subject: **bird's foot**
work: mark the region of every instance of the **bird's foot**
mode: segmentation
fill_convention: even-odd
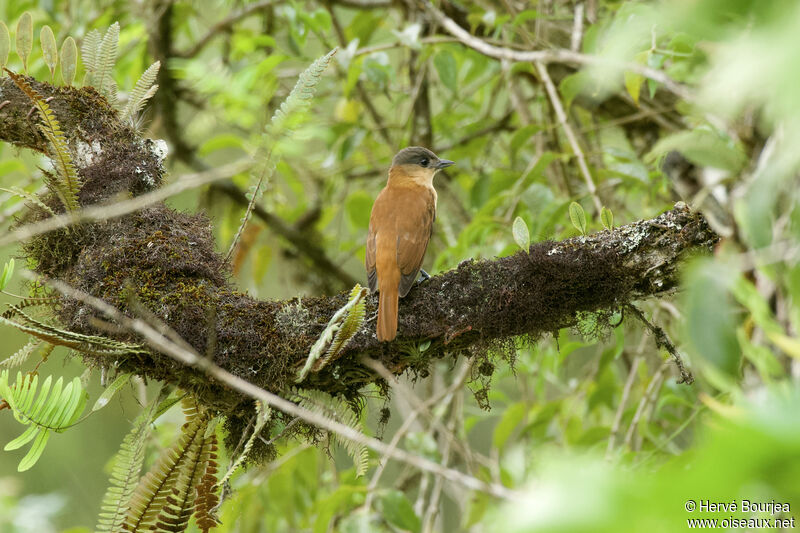
[[[431,277],[424,269],[420,269],[420,277],[417,281],[418,285],[423,283],[429,280]]]

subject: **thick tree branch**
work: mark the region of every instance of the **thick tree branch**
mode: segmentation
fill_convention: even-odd
[[[533,339],[561,328],[593,323],[597,329],[610,328],[609,315],[634,300],[660,295],[677,287],[680,266],[689,253],[707,252],[718,238],[700,215],[681,205],[657,217],[585,237],[536,244],[509,257],[477,261],[469,259],[413,289],[401,302],[398,340],[388,344],[376,341],[373,322],[368,321],[339,356],[299,385],[356,398],[364,384],[384,381],[361,362],[364,356],[372,357],[395,374],[411,369],[424,374],[431,359],[467,354],[479,357],[477,371],[486,374],[492,371],[487,348],[510,352],[518,335]],[[37,273],[66,283],[135,317],[140,305],[175,331],[199,353],[209,353],[218,367],[267,390],[281,394],[292,384],[310,349],[332,315],[347,301],[347,295],[262,302],[238,291],[230,284],[226,265],[217,253],[207,219],[177,212],[157,203],[111,220],[84,222],[78,231],[66,232],[63,228],[34,236],[23,245],[23,253],[35,261]],[[122,185],[135,195],[143,193],[141,165],[147,161],[160,184],[161,162],[148,142],[120,124],[101,98],[91,89],[57,89],[39,83],[39,93],[56,98],[50,102],[73,148],[89,133],[99,147],[95,158],[76,158],[79,171],[86,181],[80,198],[83,205],[110,200]],[[246,397],[205,373],[153,352],[148,355],[137,353],[112,361],[90,355],[87,359],[176,384],[195,392],[202,401],[232,415]],[[17,145],[41,150],[45,148],[27,112],[31,105],[8,79],[1,79],[0,89],[10,102],[1,111],[0,138]],[[97,328],[93,307],[64,296],[55,310],[63,326],[79,333],[110,334]],[[122,330],[111,335],[125,341],[143,342],[136,334]],[[373,295],[367,302],[367,317],[375,312],[377,300]],[[29,217],[34,223],[50,216],[34,210]],[[418,348],[422,341],[431,341],[423,352]]]

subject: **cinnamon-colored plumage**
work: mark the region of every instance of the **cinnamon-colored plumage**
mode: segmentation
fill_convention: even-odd
[[[394,157],[386,186],[379,194],[372,208],[366,250],[366,267],[370,290],[379,290],[379,305],[377,321],[377,338],[382,341],[394,340],[397,331],[399,298],[407,295],[416,280],[432,232],[436,211],[437,194],[432,184],[434,173],[454,163],[451,161],[440,159],[431,151],[421,147],[410,147],[401,151]]]

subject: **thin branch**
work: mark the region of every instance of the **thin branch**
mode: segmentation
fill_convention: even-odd
[[[446,389],[432,396],[426,400],[420,405],[412,408],[412,412],[408,415],[401,426],[396,432],[389,444],[390,449],[396,448],[399,443],[409,430],[411,426],[421,413],[434,405],[442,405],[447,406],[452,400],[456,391],[460,390],[470,373],[475,360],[474,358],[466,361],[457,373],[450,386]],[[388,457],[383,457],[374,473],[367,490],[367,495],[364,506],[365,509],[370,509],[378,483],[388,463]]]
[[[615,416],[609,437],[605,458],[609,460],[616,444],[616,438],[620,429],[622,419],[633,384],[635,380],[638,367],[642,360],[642,356],[637,354],[631,366]]]
[[[663,376],[667,366],[666,364],[662,364],[658,368],[639,403],[625,437],[624,446],[629,447],[633,438],[635,431],[642,416],[648,404],[655,400],[656,394],[663,382]]]
[[[374,451],[462,485],[470,489],[485,492],[499,498],[514,501],[522,501],[522,494],[497,484],[487,483],[476,478],[397,448],[392,449],[386,444],[374,438],[369,437],[346,425],[304,408],[226,371],[198,353],[174,342],[167,336],[143,320],[130,318],[114,307],[101,300],[58,280],[43,278],[25,270],[22,274],[29,279],[45,284],[66,296],[80,301],[92,307],[124,327],[142,336],[151,347],[185,365],[202,370],[215,380],[247,396],[320,428],[336,434],[345,439],[368,447]]]
[[[191,58],[199,54],[209,43],[212,39],[221,33],[228,31],[233,25],[247,17],[274,4],[276,0],[262,0],[246,6],[213,25],[204,36],[199,39],[192,47],[185,51],[173,53],[173,57],[187,58]]]
[[[552,106],[570,144],[574,153],[588,190],[593,200],[598,216],[601,211],[603,204],[598,195],[596,186],[589,170],[585,157],[574,132],[570,124],[556,88],[547,70],[546,65],[540,62],[536,62],[535,65],[545,87]]]
[[[548,63],[571,63],[598,66],[624,70],[636,73],[660,83],[668,90],[683,99],[690,100],[691,94],[686,86],[676,82],[663,72],[655,69],[634,63],[617,61],[599,56],[586,54],[563,49],[532,51],[520,51],[493,45],[471,34],[462,28],[438,9],[428,0],[418,0],[425,10],[432,14],[441,25],[452,35],[467,46],[489,57],[517,62]]]
[[[683,383],[690,384],[694,382],[693,374],[686,369],[682,359],[674,345],[669,338],[663,328],[655,325],[649,321],[639,309],[632,304],[628,304],[626,308],[633,313],[635,317],[641,321],[654,336],[657,347],[665,349],[671,356],[681,375],[681,380],[677,383]]]
[[[573,22],[573,27],[571,37],[571,44],[570,49],[574,52],[578,52],[580,48],[583,36],[583,25],[584,7],[583,3],[578,3],[575,7]]]
[[[179,193],[211,183],[229,178],[247,170],[252,166],[252,162],[248,160],[240,160],[229,164],[207,171],[180,176],[174,183],[164,186],[145,194],[127,200],[87,207],[80,210],[48,218],[41,221],[22,226],[0,237],[0,246],[16,243],[33,237],[82,222],[106,220],[116,218],[139,210],[147,206],[164,200]]]
[[[353,287],[358,280],[332,261],[327,255],[324,249],[315,242],[311,240],[307,234],[286,223],[283,219],[269,212],[259,204],[254,204],[252,214],[258,218],[276,234],[285,239],[294,246],[296,250],[309,258],[319,271],[338,280],[346,287]],[[232,182],[212,184],[212,190],[223,193],[233,200],[241,205],[248,205],[249,201],[243,191]]]

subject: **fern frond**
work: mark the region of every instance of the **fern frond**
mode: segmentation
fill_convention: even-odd
[[[175,490],[183,494],[185,483],[185,468],[195,462],[199,447],[203,440],[208,421],[207,416],[196,416],[191,421],[184,424],[177,442],[171,447],[163,452],[151,469],[139,482],[130,501],[129,510],[125,520],[124,528],[128,531],[141,531],[149,529],[160,515],[166,504],[174,508],[174,504],[168,504],[167,498],[172,496]]]
[[[206,464],[205,470],[196,489],[196,494],[194,512],[196,523],[199,529],[204,533],[208,533],[209,530],[220,523],[214,511],[219,503],[219,497],[217,493],[219,487],[216,476],[219,468],[217,460],[217,453],[218,447],[216,433],[212,433],[204,444],[204,461]]]
[[[33,440],[33,444],[18,466],[18,471],[22,472],[30,468],[37,462],[43,451],[52,431],[61,432],[73,425],[83,411],[88,396],[81,386],[80,378],[76,377],[64,387],[62,377],[58,378],[51,390],[52,376],[46,378],[40,390],[38,390],[38,375],[23,375],[19,371],[14,385],[8,384],[9,370],[3,370],[0,374],[0,394],[12,410],[15,418],[21,423],[30,426],[20,436],[6,444],[5,450],[15,450]]]
[[[358,283],[351,291],[349,301],[333,315],[313,346],[310,351],[305,364],[294,381],[300,383],[312,370],[318,373],[330,360],[335,359],[362,325],[365,318],[365,303],[364,299],[368,292],[366,288],[362,288]],[[322,354],[326,347],[329,347],[324,356]]]
[[[173,489],[172,494],[167,497],[165,504],[151,529],[158,532],[169,533],[183,532],[188,525],[188,521],[196,508],[196,498],[197,490],[208,468],[212,446],[216,450],[216,437],[213,431],[209,434],[207,430],[205,435],[196,441],[187,457],[181,470],[179,481]]]
[[[315,365],[314,371],[318,372],[327,362],[336,358],[362,326],[365,319],[365,300],[368,290],[357,284],[351,291],[348,303],[351,306],[326,354],[322,361]]]
[[[88,354],[102,356],[121,356],[148,353],[142,345],[121,342],[101,336],[86,335],[58,328],[36,319],[23,312],[22,309],[33,305],[41,305],[43,301],[29,299],[12,306],[0,316],[0,323],[11,326],[30,335],[54,345],[63,346]]]
[[[84,85],[91,85],[92,78],[97,69],[97,59],[99,52],[100,45],[102,37],[99,31],[95,29],[85,35],[81,47],[81,57],[85,71]]]
[[[114,105],[116,101],[115,94],[111,92],[116,89],[113,83],[113,70],[117,57],[117,52],[120,28],[119,23],[115,22],[108,29],[97,47],[97,54],[93,59],[95,68],[92,71],[90,82],[100,93],[107,97],[110,103]]]
[[[309,108],[321,76],[339,48],[335,48],[328,53],[314,61],[299,77],[294,87],[286,99],[275,112],[270,122],[265,129],[265,144],[269,145],[268,149],[261,147],[257,152],[255,157],[263,162],[254,169],[253,175],[258,176],[257,183],[249,194],[249,202],[239,227],[234,237],[227,254],[225,260],[229,261],[239,241],[263,189],[263,184],[270,179],[276,167],[280,153],[279,143],[282,136],[286,137],[291,133],[290,120],[295,120],[305,111]]]
[[[96,531],[100,532],[105,531],[118,532],[122,530],[123,523],[128,512],[130,500],[137,483],[143,462],[147,439],[150,433],[152,419],[160,400],[160,394],[150,402],[148,407],[137,417],[130,432],[126,435],[112,463],[111,474],[109,478],[109,486],[103,498]]]
[[[264,406],[262,402],[256,400],[255,404],[256,408],[256,420],[253,432],[247,441],[240,456],[234,462],[223,477],[216,485],[220,486],[224,485],[242,464],[249,453],[256,439],[268,421],[271,419],[272,411],[269,406]]]
[[[159,86],[155,84],[160,67],[160,61],[156,61],[144,72],[136,83],[129,96],[128,101],[121,113],[121,120],[133,120],[136,114],[143,108],[146,103],[155,93]]]
[[[54,216],[55,214],[51,208],[42,202],[38,195],[27,191],[19,187],[13,185],[6,188],[0,186],[0,190],[7,192],[29,201],[50,214]]]
[[[42,121],[39,128],[48,140],[50,145],[49,156],[53,163],[59,177],[56,187],[56,192],[68,210],[75,210],[79,209],[78,195],[81,185],[69,148],[66,138],[55,115],[46,101],[24,78],[10,71],[6,70],[14,82],[29,98],[33,103],[39,114]]]
[[[35,340],[31,340],[14,354],[1,362],[0,363],[0,367],[4,366],[8,368],[13,368],[22,365],[33,352],[41,343],[43,341]]]
[[[304,408],[348,426],[363,433],[363,427],[358,417],[349,404],[340,397],[334,397],[325,392],[317,390],[300,390],[293,387],[290,391],[290,398]],[[352,459],[356,470],[357,477],[364,475],[368,469],[369,452],[366,446],[348,439],[344,439],[334,434],[334,440],[348,452]]]

